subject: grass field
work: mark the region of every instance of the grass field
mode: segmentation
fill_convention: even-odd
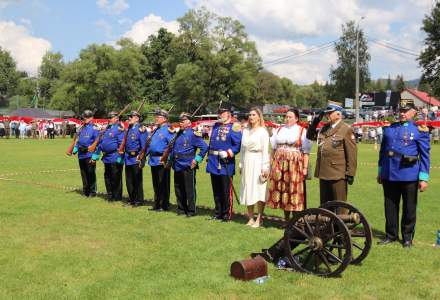
[[[158,213],[148,211],[149,206],[134,208],[123,207],[121,202],[110,204],[99,197],[90,199],[82,197],[74,188],[80,188],[80,177],[76,158],[68,158],[64,153],[70,140],[39,140],[0,140],[1,161],[0,169],[0,299],[155,299],[159,298],[180,299],[204,299],[209,298],[232,299],[417,299],[440,299],[440,248],[433,248],[437,231],[440,227],[440,146],[433,146],[430,188],[419,196],[418,219],[414,248],[407,250],[397,244],[379,247],[376,243],[383,233],[384,223],[382,188],[375,182],[377,154],[372,145],[360,145],[358,175],[349,190],[349,200],[366,215],[375,232],[374,244],[370,254],[361,266],[349,266],[340,278],[319,278],[315,276],[277,270],[274,266],[269,266],[270,279],[260,286],[250,282],[240,282],[229,277],[229,267],[233,261],[247,258],[250,253],[269,247],[282,236],[283,230],[275,226],[255,229],[244,226],[246,219],[237,215],[232,222],[226,224],[207,220],[212,213],[213,202],[210,181],[203,167],[197,174],[199,216],[190,219],[178,216],[174,212]],[[317,179],[308,182],[309,207],[318,207]],[[144,178],[145,199],[152,199],[151,177],[147,168]],[[98,162],[98,191],[104,191],[102,162]],[[266,214],[282,216],[282,212],[266,209]],[[244,212],[245,207],[240,207],[235,211]],[[234,183],[239,187],[237,175]],[[173,192],[171,202],[175,203]]]

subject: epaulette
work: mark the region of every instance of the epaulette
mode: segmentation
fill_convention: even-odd
[[[175,133],[175,129],[173,127],[169,126],[168,129],[169,132],[171,133]]]
[[[427,125],[425,124],[419,124],[421,125],[417,125],[419,126],[417,127],[420,132],[429,132],[429,129]]]
[[[240,132],[241,130],[241,124],[237,122],[235,122],[232,126],[232,131],[236,132]]]
[[[195,136],[202,137],[202,132],[200,131],[193,130]]]

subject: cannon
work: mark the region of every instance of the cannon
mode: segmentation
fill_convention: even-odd
[[[291,269],[301,272],[327,277],[333,277],[341,274],[349,264],[360,264],[367,256],[372,246],[372,230],[364,215],[357,209],[349,203],[340,201],[330,201],[317,208],[312,208],[296,213],[286,226],[283,237],[268,249],[263,249],[261,253],[252,253],[252,257],[260,255],[268,262],[280,265],[286,264],[286,269]]]

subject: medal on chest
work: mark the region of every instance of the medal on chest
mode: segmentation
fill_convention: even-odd
[[[403,137],[404,145],[408,145],[408,132],[406,128],[405,129],[403,135]]]

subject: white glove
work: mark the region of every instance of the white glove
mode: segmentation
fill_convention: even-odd
[[[219,151],[219,155],[221,159],[224,159],[228,157],[228,155],[226,151]]]

